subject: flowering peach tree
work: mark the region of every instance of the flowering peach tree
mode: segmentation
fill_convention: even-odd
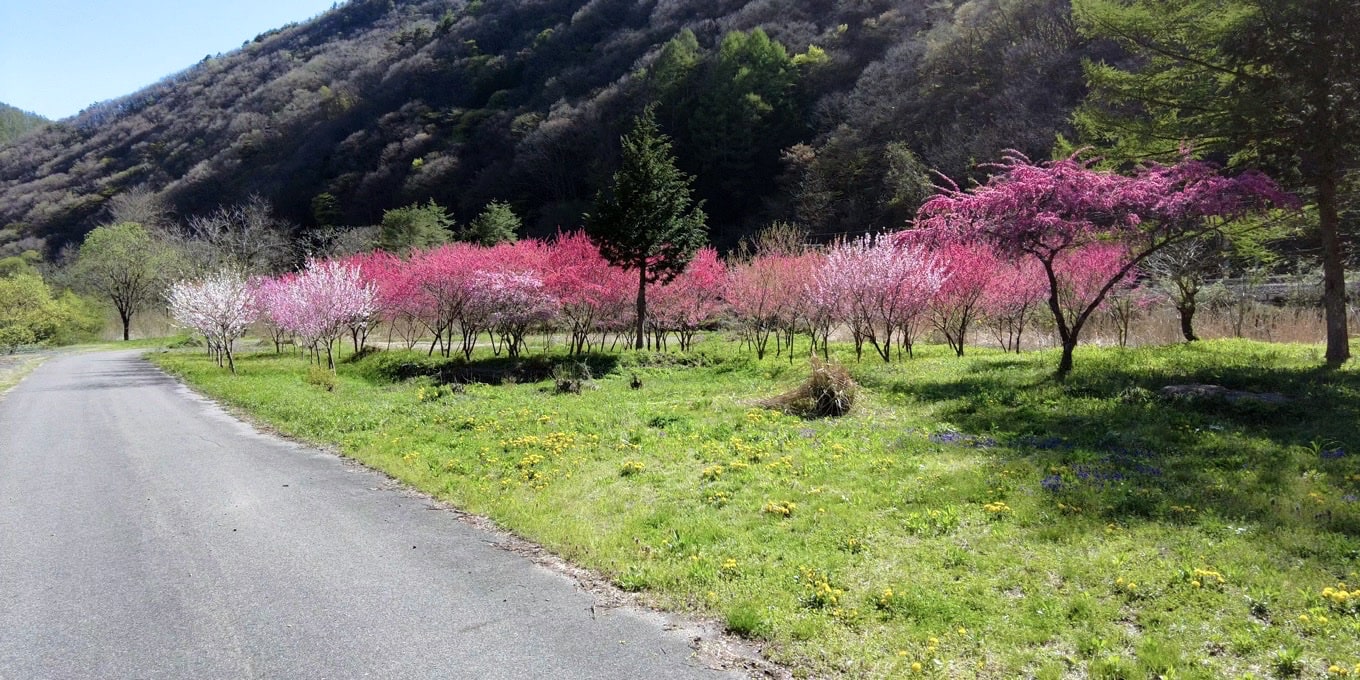
[[[234,342],[242,336],[259,315],[258,299],[253,288],[239,271],[223,270],[196,280],[181,280],[171,285],[167,297],[170,314],[176,325],[192,330],[204,336],[210,353],[219,367],[226,365],[234,375]]]
[[[1220,173],[1215,165],[1186,157],[1172,165],[1148,164],[1129,176],[1094,168],[1091,161],[1073,157],[1045,163],[1035,163],[1016,152],[1009,152],[986,183],[966,191],[951,185],[923,205],[917,215],[917,231],[939,240],[986,244],[1008,260],[1037,259],[1048,282],[1048,303],[1063,350],[1056,375],[1060,380],[1072,371],[1073,355],[1083,328],[1108,295],[1147,257],[1173,244],[1221,229],[1226,223],[1276,207],[1296,206],[1297,201],[1263,173],[1253,171],[1230,177]],[[1117,262],[1087,296],[1065,298],[1065,290],[1072,289],[1060,278],[1067,259],[1098,243],[1121,246]]]

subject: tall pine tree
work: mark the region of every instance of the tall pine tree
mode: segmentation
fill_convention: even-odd
[[[680,171],[676,166],[669,138],[660,132],[652,108],[648,107],[634,122],[632,129],[622,137],[622,160],[620,169],[613,175],[613,188],[597,195],[594,213],[586,216],[586,232],[611,264],[638,273],[635,346],[642,350],[646,337],[646,288],[649,283],[668,282],[681,273],[700,247],[706,243],[705,218],[701,203],[696,203],[691,196],[692,177]]]

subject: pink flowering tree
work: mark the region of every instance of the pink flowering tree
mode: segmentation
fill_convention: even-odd
[[[787,256],[766,256],[732,266],[728,271],[724,295],[730,310],[741,326],[743,340],[756,352],[758,359],[763,359],[768,349],[769,339],[778,327],[780,310],[782,277],[780,271]]]
[[[290,282],[298,275],[294,273],[271,277],[257,277],[250,280],[249,284],[258,306],[259,313],[257,321],[266,326],[271,340],[275,346],[276,353],[281,353],[284,344],[291,342],[292,332],[286,327],[275,320],[274,311],[289,303],[284,298],[289,295]]]
[[[483,309],[481,314],[491,335],[493,353],[499,355],[503,349],[510,358],[518,357],[525,346],[525,337],[529,330],[546,325],[555,318],[559,309],[559,303],[546,288],[538,274],[524,271],[484,271],[476,272],[472,279],[471,305]]]
[[[408,350],[413,349],[427,327],[423,321],[426,311],[426,300],[415,273],[419,270],[409,262],[384,251],[376,251],[357,256],[352,260],[360,269],[363,280],[372,283],[376,289],[376,303],[378,319],[387,328],[387,343],[392,344],[394,333]]]
[[[829,251],[812,279],[810,307],[848,327],[855,345],[857,360],[862,358],[864,345],[867,341],[884,361],[891,361],[895,342],[910,356],[924,314],[948,276],[936,255],[922,246],[905,243],[892,238],[867,236],[838,244]]]
[[[1047,297],[1048,287],[1046,278],[1039,263],[1031,258],[1010,262],[1000,261],[983,295],[982,315],[989,324],[1000,347],[1006,351],[1020,352],[1023,334],[1030,319]]]
[[[818,309],[811,305],[808,295],[808,286],[823,261],[816,253],[802,253],[777,256],[775,315],[775,324],[778,330],[776,337],[776,357],[786,350],[791,364],[794,358],[794,346],[796,335],[803,330],[812,335]],[[814,337],[809,352],[816,352],[816,338]]]
[[[411,312],[433,336],[428,354],[432,354],[437,346],[442,356],[450,356],[454,342],[454,332],[461,332],[464,357],[470,357],[478,336],[484,328],[484,310],[470,303],[473,277],[480,268],[481,256],[479,247],[463,243],[447,244],[428,251],[416,251],[411,254],[409,266],[411,279],[404,293],[408,297],[406,303]]]
[[[949,345],[959,357],[964,356],[966,337],[969,329],[985,309],[985,296],[989,287],[993,285],[994,277],[999,265],[996,255],[985,245],[955,242],[944,244],[939,252],[947,275],[944,283],[930,304],[932,323],[945,337]]]
[[[336,260],[340,265],[357,270],[359,279],[364,285],[372,288],[374,292],[374,302],[367,316],[352,318],[346,325],[351,338],[353,351],[357,353],[365,347],[369,333],[388,317],[383,304],[386,300],[382,287],[389,279],[389,270],[399,266],[400,260],[382,250],[365,253],[360,253]]]
[[[1076,156],[1048,163],[1034,163],[1017,152],[1010,152],[985,184],[965,191],[953,186],[923,204],[917,216],[917,227],[938,239],[987,244],[1008,260],[1032,258],[1039,262],[1049,283],[1049,305],[1063,351],[1055,377],[1061,380],[1072,371],[1073,355],[1083,328],[1108,295],[1144,259],[1170,245],[1222,229],[1225,224],[1272,207],[1294,206],[1297,201],[1260,172],[1249,172],[1233,177],[1224,176],[1211,164],[1187,158],[1173,165],[1146,165],[1131,176],[1096,169]],[[1057,264],[1067,253],[1096,243],[1117,244],[1124,248],[1121,263],[1084,303],[1064,308]]]
[[[840,322],[842,308],[835,285],[829,277],[824,277],[827,267],[828,254],[824,252],[813,251],[803,255],[808,273],[806,279],[802,282],[801,293],[798,297],[800,309],[799,313],[804,320],[804,325],[811,338],[810,354],[814,355],[820,345],[823,354],[823,358],[829,360],[829,338],[832,331]]]
[[[869,256],[869,243],[866,238],[838,243],[832,247],[815,273],[808,291],[812,300],[810,307],[818,311],[819,321],[825,325],[820,329],[825,340],[834,325],[844,325],[850,331],[855,349],[857,361],[862,359],[864,344],[872,333],[872,287],[866,284],[863,275]]]
[[[254,289],[239,271],[224,270],[197,280],[183,280],[173,284],[168,293],[169,312],[175,323],[203,335],[218,366],[226,365],[234,375],[234,342],[243,335],[260,313]]]
[[[687,351],[692,347],[694,339],[700,329],[715,320],[722,309],[722,297],[727,278],[727,269],[712,247],[705,247],[700,249],[683,272],[668,284],[656,286],[654,291],[648,295],[652,299],[649,320],[661,333],[674,332],[679,342],[681,351]]]
[[[358,268],[333,261],[309,260],[302,272],[285,280],[277,294],[265,298],[265,311],[274,324],[302,338],[319,364],[320,354],[324,348],[328,368],[335,370],[335,342],[354,323],[373,316],[376,307],[377,293],[374,284],[363,282]]]
[[[592,349],[592,333],[605,331],[609,326],[609,321],[625,315],[636,286],[634,279],[623,270],[612,266],[601,256],[598,249],[584,232],[574,232],[569,234],[559,234],[546,251],[543,277],[547,290],[560,302],[560,320],[568,334],[569,354],[579,355]]]

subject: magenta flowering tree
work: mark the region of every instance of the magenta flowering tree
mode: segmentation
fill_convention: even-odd
[[[636,293],[636,281],[622,269],[610,265],[587,235],[580,231],[567,234],[559,234],[548,249],[545,258],[543,279],[548,291],[560,302],[560,320],[564,323],[568,338],[570,355],[579,355],[592,349],[591,333],[607,331],[610,320],[626,315],[630,301]]]
[[[987,244],[1006,260],[1033,258],[1040,263],[1049,286],[1048,302],[1063,351],[1055,377],[1063,379],[1072,371],[1073,355],[1083,328],[1108,295],[1144,259],[1169,245],[1221,229],[1227,222],[1272,208],[1297,205],[1297,200],[1260,172],[1249,172],[1233,177],[1224,176],[1210,163],[1186,158],[1173,165],[1147,165],[1130,176],[1095,169],[1076,156],[1037,165],[1017,152],[1010,152],[985,184],[965,191],[953,186],[923,204],[917,216],[917,228],[935,239]],[[1060,262],[1069,252],[1100,243],[1122,245],[1122,259],[1084,304],[1064,306]]]
[[[475,346],[477,337],[484,328],[484,310],[471,304],[472,278],[480,268],[479,247],[463,243],[453,243],[427,251],[413,251],[409,262],[411,280],[405,289],[406,303],[412,314],[434,336],[428,353],[432,354],[437,346],[442,356],[450,356],[454,342],[453,335],[456,330],[462,335],[462,351],[469,358]]]
[[[259,308],[255,291],[240,271],[224,270],[197,280],[183,280],[172,284],[167,296],[170,315],[177,325],[194,331],[204,336],[209,349],[219,367],[224,364],[235,374],[234,355],[234,342],[242,336],[259,315]]]

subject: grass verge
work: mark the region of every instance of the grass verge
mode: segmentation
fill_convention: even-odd
[[[0,356],[0,398],[11,389],[46,359],[50,355],[43,353],[19,354]]]
[[[765,642],[766,655],[804,675],[859,677],[1219,677],[1360,674],[1360,371],[1319,371],[1317,347],[1226,341],[1143,349],[1083,349],[1066,385],[1050,381],[1053,353],[1007,355],[978,349],[958,360],[945,348],[927,347],[904,363],[849,365],[862,388],[851,416],[808,421],[755,406],[805,380],[807,362],[745,356],[736,344],[710,340],[691,355],[629,353],[589,358],[591,380],[580,394],[557,394],[551,378],[560,356],[509,361],[439,362],[410,353],[378,352],[344,364],[332,384],[320,385],[300,357],[243,354],[234,378],[196,354],[160,353],[150,358],[211,396],[245,410],[289,435],[337,446],[347,455],[502,525],[664,607],[724,621],[730,630]],[[1285,395],[1284,403],[1164,400],[1156,391],[1182,382]]]

